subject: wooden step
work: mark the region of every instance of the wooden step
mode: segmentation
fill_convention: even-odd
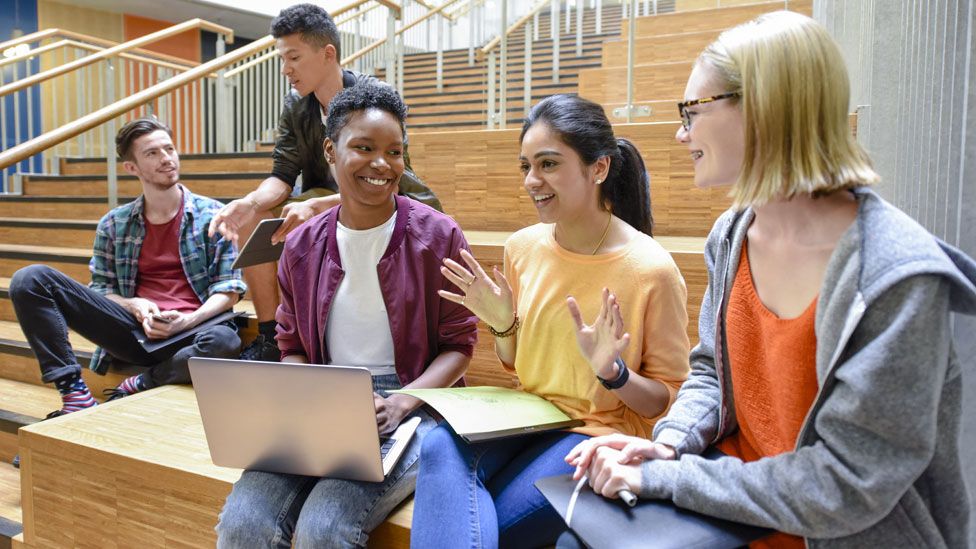
[[[452,93],[456,92],[460,93],[483,92],[486,86],[483,82],[478,82],[466,84],[460,83],[448,83],[445,81],[442,92],[437,92],[436,84],[426,84],[405,88],[404,99],[409,107],[413,98],[423,96],[429,97],[434,96],[440,93]],[[561,74],[558,82],[553,83],[551,77],[544,80],[540,78],[540,82],[547,80],[550,85],[563,87],[570,86],[576,86],[578,82],[578,74]],[[518,84],[520,80],[512,80],[508,82],[514,86]]]
[[[270,173],[272,166],[272,157],[267,151],[251,152],[218,153],[196,154],[180,154],[181,169],[182,173]],[[65,175],[104,175],[107,171],[104,157],[93,157],[77,158],[69,157],[60,159],[60,174]],[[118,169],[120,174],[124,173],[120,165]]]
[[[39,548],[72,546],[88,540],[109,540],[121,547],[158,546],[163,539],[170,546],[213,547],[215,540],[214,524],[234,481],[239,478],[240,470],[212,465],[193,390],[185,386],[165,386],[91,409],[32,425],[21,431],[22,474],[24,479],[23,501],[25,546]],[[412,506],[410,501],[396,509],[370,539],[371,545],[381,547],[408,547]],[[91,520],[93,509],[100,509],[98,520]],[[63,486],[77,487],[66,491]]]
[[[560,72],[567,71],[577,72],[582,68],[600,67],[602,62],[601,53],[597,51],[589,55],[565,57],[559,60]],[[472,67],[455,68],[451,70],[443,70],[443,80],[453,80],[457,78],[484,75],[487,69],[487,65],[477,65]],[[521,78],[524,74],[524,59],[521,55],[515,56],[509,55],[507,59],[507,73],[510,78]],[[531,63],[533,78],[545,75],[551,76],[552,63],[551,57],[547,56],[543,58],[536,58]],[[413,76],[408,74],[406,82],[412,84],[434,80],[436,81],[436,70],[427,68]]]
[[[18,452],[18,430],[22,427],[41,421],[48,413],[61,407],[61,400],[57,390],[52,387],[44,387],[0,377],[0,467],[8,466]],[[8,502],[0,495],[0,517],[13,518],[8,516]],[[6,475],[0,473],[0,486]]]
[[[23,189],[26,196],[94,196],[105,195],[107,191],[107,181],[103,175],[32,175],[23,177]],[[243,195],[257,187],[269,174],[265,173],[185,173],[181,173],[180,182],[196,194],[207,196],[224,196]],[[136,177],[121,174],[118,178],[118,194],[125,196],[136,196],[142,193],[142,185]]]
[[[681,32],[694,32],[719,29],[723,30],[751,20],[764,13],[786,9],[812,16],[812,8],[813,0],[794,0],[790,1],[761,2],[753,4],[675,12],[637,18],[635,38],[673,33],[680,29]],[[622,20],[620,30],[621,39],[626,40],[629,32],[629,21]]]
[[[20,472],[8,462],[2,462],[0,466],[0,548],[10,547],[14,538],[22,533],[22,516],[21,507]]]
[[[99,219],[109,211],[107,196],[34,196],[4,195],[0,198],[0,217],[50,218],[57,219]],[[120,195],[118,201],[120,205],[133,201],[137,196],[124,196]],[[228,202],[236,197],[211,197],[222,202]],[[245,193],[254,188],[250,187]]]
[[[0,244],[0,277],[9,278],[19,269],[32,264],[39,263],[49,264],[76,280],[86,283],[90,279],[88,264],[91,257],[91,249],[29,245]]]
[[[720,30],[708,30],[704,31],[651,36],[635,39],[634,52],[634,59],[643,64],[684,61],[695,60],[700,52],[718,37]],[[602,52],[602,62],[604,68],[626,66],[628,44],[627,40],[613,40],[605,42]]]
[[[683,96],[687,81],[692,69],[694,60],[689,61],[635,65],[633,71],[634,92],[633,101],[669,100],[680,101]],[[627,101],[627,92],[626,85],[627,67],[612,67],[608,68],[582,69],[579,75],[579,94],[598,103],[618,103]]]
[[[93,244],[97,220],[46,219],[40,218],[0,218],[0,242],[5,244],[30,245],[55,242],[65,247],[73,247],[90,249]]]
[[[434,87],[427,93],[416,92],[410,95],[406,101],[411,112],[415,106],[430,106],[445,103],[457,102],[461,103],[468,102],[486,102],[487,94],[486,86],[470,91],[446,91],[438,93]],[[570,82],[552,83],[551,79],[544,80],[532,80],[531,89],[533,97],[540,99],[556,93],[576,93],[578,89],[576,82]],[[508,82],[507,91],[509,97],[522,95],[524,89],[521,79]]]

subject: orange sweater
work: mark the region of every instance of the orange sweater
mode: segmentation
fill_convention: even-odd
[[[815,365],[816,355],[816,337],[814,329],[816,298],[799,317],[782,320],[764,306],[755,289],[748,260],[747,247],[744,243],[737,272],[729,298],[727,318],[727,340],[735,410],[739,430],[720,442],[717,447],[724,452],[748,462],[792,451],[804,419],[816,396],[817,384]],[[780,533],[749,545],[754,549],[764,547],[804,547],[803,538]]]

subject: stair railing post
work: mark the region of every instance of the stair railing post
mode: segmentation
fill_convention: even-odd
[[[495,129],[495,103],[496,83],[495,68],[496,70],[495,52],[491,51],[488,56],[488,78],[487,121],[488,129]]]
[[[602,0],[595,0],[595,34],[602,34]]]
[[[564,34],[569,34],[571,30],[571,11],[570,0],[566,0],[565,9],[565,27]]]
[[[560,0],[551,0],[551,15],[550,17],[552,41],[552,79],[553,83],[559,83],[559,68],[560,46],[559,19]]]
[[[362,5],[357,8],[357,15],[354,19],[354,30],[355,36],[353,37],[354,43],[354,51],[359,51],[363,47],[362,42],[363,38],[362,31],[362,24],[364,19],[364,15],[358,12],[362,12]],[[355,70],[358,72],[363,72],[363,56],[361,56],[355,60]]]
[[[231,128],[233,121],[231,114],[232,106],[229,88],[230,84],[225,75],[226,69],[219,69],[217,75],[215,95],[217,112],[215,121],[217,141],[217,152],[222,153],[230,152]],[[226,45],[224,35],[218,35],[216,41],[216,56],[221,58],[225,53]]]
[[[114,141],[116,130],[116,118],[110,118],[105,125],[105,143],[104,148],[106,157],[108,192],[108,205],[111,210],[118,206],[118,193],[117,162]],[[104,74],[104,97],[105,105],[112,105],[115,101],[115,72],[112,58],[105,59],[106,67]]]
[[[404,93],[405,78],[404,77],[405,72],[404,65],[406,33],[401,33],[397,42],[397,72],[398,76],[397,81],[397,86],[398,92],[402,97]]]
[[[0,120],[0,145],[3,149],[7,149],[7,127],[8,123],[5,117],[4,119]],[[9,192],[8,185],[8,169],[6,168],[0,170],[0,191],[5,192],[3,193]],[[6,113],[6,96],[0,97],[0,113]],[[4,71],[0,71],[0,86],[4,85]],[[66,92],[65,97],[69,96]]]
[[[524,34],[524,67],[523,106],[524,115],[528,115],[531,105],[531,90],[532,68],[532,43],[531,39],[533,29],[538,30],[534,23],[530,20],[527,24]]]
[[[576,22],[577,26],[576,33],[576,53],[577,57],[582,56],[582,44],[583,22],[583,11],[582,0],[576,0]]]
[[[436,88],[438,93],[443,92],[443,50],[444,18],[437,14],[437,39],[436,43],[437,47],[436,56]]]
[[[475,25],[476,11],[475,0],[468,0],[468,22],[469,26],[468,39],[469,44],[468,51],[468,62],[469,66],[474,66],[475,60],[475,54],[474,52],[476,39],[475,30]]]
[[[559,29],[559,4],[560,0],[551,0],[550,9],[550,38],[554,40],[557,38]]]
[[[634,55],[636,15],[637,5],[637,0],[630,0],[631,8],[629,14],[627,60],[626,105],[627,112],[626,121],[631,124],[633,116],[633,90],[634,68]]]
[[[396,49],[395,45],[396,41],[395,28],[396,21],[395,17],[395,13],[392,9],[387,8],[388,12],[387,21],[387,38],[385,47],[386,53],[386,80],[389,85],[395,89],[399,89],[397,84],[396,63]]]
[[[507,119],[507,49],[508,37],[507,33],[508,5],[508,0],[500,0],[501,4],[501,18],[500,29],[501,35],[499,79],[499,104],[500,120],[499,127],[505,130]]]

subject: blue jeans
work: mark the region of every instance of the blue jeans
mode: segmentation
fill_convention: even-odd
[[[155,359],[144,349],[133,334],[134,330],[142,330],[141,324],[122,306],[46,265],[31,265],[17,271],[11,279],[9,293],[18,320],[27,340],[39,363],[43,382],[48,383],[69,375],[78,375],[82,370],[67,338],[69,327],[101,347],[116,360],[129,364],[148,367],[144,380],[146,389],[167,384],[187,384],[191,382],[188,366],[189,357],[236,358],[240,348],[240,339],[233,324],[223,323],[198,332],[192,342],[164,360]]]
[[[445,423],[428,433],[421,451],[420,470],[417,481],[410,546],[420,549],[441,547],[453,548],[535,547],[553,544],[567,526],[532,483],[539,478],[573,472],[563,459],[574,446],[589,437],[581,434],[558,431],[473,444],[468,444],[451,430]]]
[[[395,507],[413,493],[416,481],[418,459],[423,438],[436,424],[423,409],[413,413],[423,418],[416,434],[397,464],[384,481],[377,483],[262,472],[249,470],[245,471],[226,500],[217,525],[218,548],[271,547],[288,549],[294,536],[295,548],[365,547],[369,533],[383,521]],[[373,377],[374,390],[382,394],[383,390],[400,388],[396,374]]]

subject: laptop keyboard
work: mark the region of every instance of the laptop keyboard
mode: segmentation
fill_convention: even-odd
[[[390,438],[381,438],[380,441],[381,446],[380,449],[381,455],[381,459],[385,459],[387,455],[396,442],[396,439]]]

